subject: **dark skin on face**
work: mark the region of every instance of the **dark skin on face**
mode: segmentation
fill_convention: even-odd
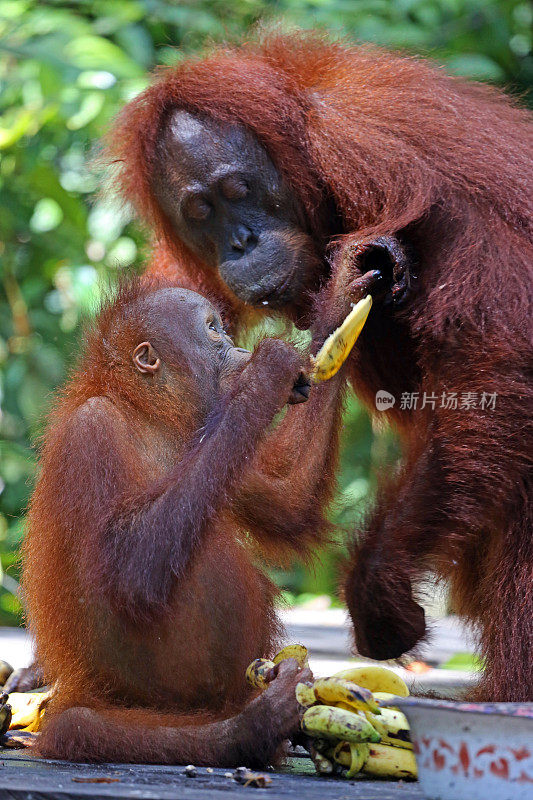
[[[220,314],[208,300],[194,292],[184,289],[169,288],[154,292],[144,302],[151,321],[151,340],[139,342],[132,350],[132,360],[139,373],[152,377],[156,383],[163,382],[173,391],[180,392],[179,380],[185,366],[192,367],[198,380],[203,401],[202,412],[207,414],[214,408],[222,395],[229,391],[236,378],[251,358],[252,352],[235,346],[233,340],[226,334]],[[310,380],[303,370],[296,381],[288,400],[288,404],[297,404],[306,401],[310,393]]]
[[[186,369],[192,367],[198,378],[198,391],[203,413],[210,413],[222,393],[250,359],[250,351],[236,347],[224,330],[221,318],[216,309],[203,297],[185,289],[162,289],[150,295],[144,302],[151,324],[150,339],[136,344],[132,351],[132,360],[139,373],[153,377],[152,386],[164,382],[171,391],[180,392],[180,377]]]
[[[253,305],[277,309],[289,304],[297,307],[310,289],[316,289],[318,268],[317,243],[308,230],[305,217],[292,191],[254,136],[242,126],[223,126],[210,120],[202,120],[184,111],[175,111],[169,118],[161,138],[158,153],[158,169],[154,171],[153,191],[179,237],[193,253],[214,270],[218,270],[223,281],[239,298]]]
[[[292,189],[282,176],[263,147],[249,130],[237,124],[224,125],[207,118],[203,119],[182,110],[175,110],[168,118],[162,132],[156,155],[157,165],[152,181],[154,194],[181,241],[205,264],[216,272],[239,299],[255,307],[282,309],[301,327],[308,326],[309,294],[318,290],[321,276],[327,274],[326,245],[329,238],[343,233],[340,224],[328,230],[310,231],[305,215]],[[383,303],[399,305],[408,297],[414,278],[406,253],[395,237],[379,237],[361,247],[358,253],[359,273],[349,288],[346,296],[357,299],[369,292]],[[349,310],[348,304],[340,313],[338,324]],[[333,212],[330,222],[338,223]]]

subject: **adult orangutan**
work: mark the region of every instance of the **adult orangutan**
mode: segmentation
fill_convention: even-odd
[[[532,169],[531,114],[495,89],[450,77],[427,63],[366,46],[355,47],[314,34],[273,34],[237,47],[217,50],[164,71],[151,87],[125,107],[108,140],[122,192],[153,229],[157,248],[153,269],[217,294],[233,329],[245,323],[251,309],[277,309],[302,327],[317,313],[324,329],[366,291],[374,293],[375,304],[349,368],[354,389],[371,406],[378,389],[392,393],[396,404],[383,414],[401,431],[405,467],[389,483],[363,531],[357,533],[345,591],[359,653],[381,659],[399,656],[425,636],[424,612],[413,597],[412,583],[430,567],[451,581],[455,610],[482,629],[480,651],[486,661],[485,676],[476,696],[496,700],[533,699],[533,618],[530,455],[533,451],[531,423]]]
[[[312,675],[291,660],[283,664],[262,696],[252,697],[244,677],[247,664],[260,654],[271,654],[280,631],[273,607],[275,588],[256,564],[260,548],[277,555],[289,549],[303,555],[328,529],[322,511],[333,482],[342,381],[338,377],[314,389],[307,405],[291,409],[272,431],[273,418],[286,404],[306,401],[310,386],[301,369],[306,359],[282,339],[264,339],[253,353],[235,347],[224,331],[218,312],[206,299],[185,289],[145,287],[138,282],[124,288],[96,321],[80,364],[53,412],[44,445],[40,477],[30,505],[28,531],[24,546],[24,584],[30,625],[46,680],[57,686],[37,748],[43,756],[82,761],[119,761],[221,765],[265,765],[274,760],[284,740],[300,728],[294,686]],[[318,447],[308,452],[310,429]]]

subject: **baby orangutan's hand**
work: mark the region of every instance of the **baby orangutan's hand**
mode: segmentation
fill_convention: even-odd
[[[280,728],[280,733],[285,740],[299,731],[300,725],[298,706],[295,694],[296,685],[300,682],[313,681],[313,674],[307,666],[301,669],[295,659],[287,659],[280,662],[271,672],[274,676],[261,697],[270,705],[271,720],[276,721]]]

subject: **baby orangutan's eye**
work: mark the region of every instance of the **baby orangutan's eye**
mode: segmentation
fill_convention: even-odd
[[[223,334],[219,329],[219,325],[218,327],[217,322],[214,318],[207,320],[208,333],[209,337],[212,341],[218,341],[222,340]]]

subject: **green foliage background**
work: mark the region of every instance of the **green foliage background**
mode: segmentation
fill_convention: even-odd
[[[100,278],[143,265],[146,238],[127,213],[97,194],[101,178],[90,166],[97,142],[118,109],[145,86],[153,66],[173,64],[212,40],[217,41],[241,34],[260,20],[279,20],[304,27],[321,27],[359,39],[430,56],[465,76],[507,84],[511,90],[526,94],[533,82],[532,31],[533,11],[527,0],[207,0],[71,0],[0,0],[0,555],[1,559],[0,624],[16,623],[21,609],[15,596],[18,573],[17,552],[22,535],[24,509],[36,472],[35,453],[30,444],[39,435],[52,392],[64,379],[75,352],[81,315],[93,308]],[[346,415],[339,501],[334,514],[346,527],[368,502],[374,485],[373,474],[394,456],[394,444],[388,432],[374,432],[367,414],[351,399]],[[291,593],[334,591],[336,564],[328,555],[311,573],[298,567],[277,577]]]

